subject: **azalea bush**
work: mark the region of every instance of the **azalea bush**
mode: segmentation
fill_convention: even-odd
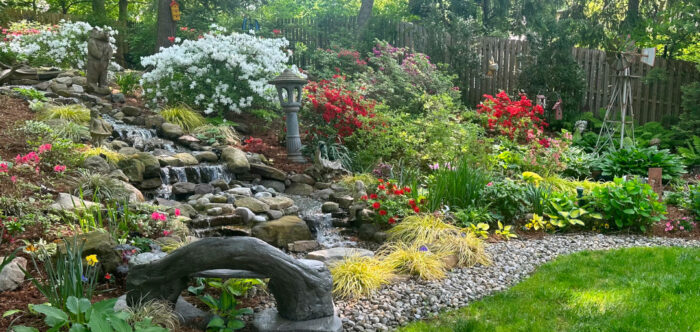
[[[4,35],[3,40],[0,44],[0,58],[7,58],[7,54],[13,54],[18,61],[26,60],[33,66],[54,66],[64,68],[74,68],[85,69],[87,62],[87,45],[90,31],[94,28],[87,22],[78,22],[62,21],[57,25],[51,26],[47,25],[33,26],[27,29],[20,26],[2,30]],[[107,26],[105,27],[96,27],[101,30],[107,30],[110,36],[109,41],[113,51],[116,52],[116,31]]]
[[[304,89],[310,103],[306,104],[305,110],[301,115],[306,125],[315,129],[316,133],[325,136],[344,138],[351,135],[358,129],[364,126],[363,118],[374,118],[373,110],[376,102],[365,98],[358,90],[362,91],[365,87],[361,87],[357,90],[352,89],[347,82],[345,77],[335,74],[331,80],[323,80],[319,82],[310,82]]]
[[[366,61],[357,50],[333,47],[329,49],[316,49],[311,55],[313,66],[310,71],[316,79],[321,79],[330,80],[336,75],[341,74],[353,77],[360,75],[366,71],[368,65]]]
[[[430,61],[430,57],[424,54],[411,52],[408,48],[397,48],[384,41],[376,41],[372,52],[369,56],[368,61],[370,67],[360,79],[368,86],[368,95],[373,98],[388,105],[392,108],[416,114],[422,112],[424,104],[421,98],[425,94],[432,95],[447,94],[456,100],[459,96],[459,90],[452,84],[457,76],[448,74],[444,66],[435,64]]]
[[[486,116],[486,127],[489,131],[499,135],[507,136],[509,139],[523,143],[528,143],[534,141],[545,147],[549,146],[550,142],[544,135],[544,128],[548,126],[543,118],[544,110],[540,105],[535,105],[524,95],[520,96],[519,100],[512,100],[503,90],[494,97],[491,95],[484,95],[485,101],[477,106],[477,112]]]
[[[275,101],[277,97],[276,89],[267,82],[284,70],[289,57],[284,48],[288,46],[288,41],[283,38],[264,38],[248,34],[232,33],[228,34],[225,29],[213,26],[213,31],[203,34],[201,38],[194,40],[173,39],[174,46],[162,49],[156,54],[142,58],[141,63],[144,67],[153,67],[151,71],[143,74],[141,81],[147,101],[154,104],[158,103],[171,104],[184,103],[199,110],[203,110],[205,114],[232,112],[238,113],[252,105]]]

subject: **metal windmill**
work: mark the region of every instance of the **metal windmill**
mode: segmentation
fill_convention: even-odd
[[[638,58],[646,65],[653,66],[655,57],[655,48],[649,48],[643,49],[641,53],[637,52],[633,42],[628,35],[621,52],[614,57],[612,65],[616,72],[615,79],[610,101],[607,107],[604,119],[596,145],[596,153],[609,146],[615,149],[617,145],[621,150],[624,146],[625,137],[630,137],[633,145],[634,143],[634,114],[632,104],[632,79],[640,77],[631,75],[631,65]],[[619,146],[616,142],[616,137],[619,137]]]

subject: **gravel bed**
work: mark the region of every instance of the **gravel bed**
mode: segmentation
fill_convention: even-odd
[[[348,301],[337,300],[335,304],[346,331],[377,331],[390,330],[413,321],[428,318],[436,315],[441,311],[463,307],[476,300],[495,292],[504,290],[530,275],[537,267],[559,256],[585,250],[598,250],[631,247],[673,246],[688,247],[700,247],[700,241],[671,238],[647,237],[631,235],[607,236],[592,234],[579,234],[575,235],[555,235],[533,240],[514,240],[487,245],[487,251],[491,256],[494,263],[489,266],[480,266],[452,270],[444,280],[430,282],[412,279],[390,285],[375,293],[372,297]]]

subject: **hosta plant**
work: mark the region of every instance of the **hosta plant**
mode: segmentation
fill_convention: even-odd
[[[561,193],[553,192],[548,198],[548,205],[546,209],[546,214],[549,218],[549,223],[558,228],[564,228],[572,226],[585,226],[584,218],[602,219],[602,215],[599,213],[591,212],[578,204],[572,194],[566,193]]]
[[[596,209],[602,212],[606,220],[613,221],[617,229],[624,229],[629,228],[638,229],[645,233],[647,227],[663,219],[666,212],[666,207],[663,203],[659,202],[657,194],[652,190],[651,186],[642,182],[636,178],[626,181],[620,178],[616,178],[612,186],[601,187],[594,189],[593,194]]]
[[[668,149],[659,150],[654,146],[645,148],[637,147],[626,147],[622,149],[611,151],[604,155],[600,162],[600,167],[602,170],[602,175],[608,177],[620,177],[628,175],[647,177],[649,168],[662,168],[662,176],[663,180],[667,181],[678,177],[686,172],[682,158],[671,153]]]

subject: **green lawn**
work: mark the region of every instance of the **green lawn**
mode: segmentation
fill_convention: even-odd
[[[634,248],[609,251],[583,252],[559,258],[541,267],[529,278],[507,291],[485,298],[462,309],[441,314],[438,319],[414,323],[398,331],[624,331],[700,331],[700,249],[664,248]]]

